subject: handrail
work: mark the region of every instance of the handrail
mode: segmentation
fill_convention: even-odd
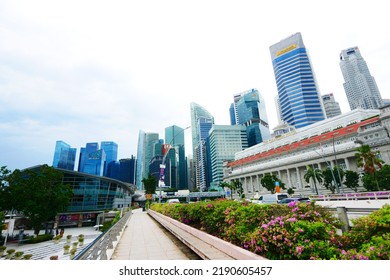
[[[132,214],[130,209],[121,219],[100,235],[91,243],[73,258],[73,260],[105,260],[109,259],[107,251],[114,249],[114,242],[116,242],[118,237],[121,233],[130,219]]]
[[[343,200],[364,200],[371,199],[375,200],[380,199],[390,199],[390,191],[377,191],[375,192],[364,192],[354,193],[336,194],[318,195],[314,195],[310,196],[310,199],[318,201],[322,201]]]

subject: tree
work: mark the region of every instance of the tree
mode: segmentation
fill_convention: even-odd
[[[153,176],[150,173],[147,178],[143,178],[142,181],[142,182],[144,186],[145,194],[155,194],[157,185],[157,179]]]
[[[390,190],[390,165],[384,164],[381,169],[377,170],[374,174],[365,174],[362,179],[363,181],[363,185],[368,191],[383,190]]]
[[[244,192],[241,181],[237,180],[233,180],[235,181],[232,181],[232,189],[236,191],[237,191],[237,192],[239,196],[239,198],[243,198],[243,192]]]
[[[221,182],[219,185],[220,187],[225,188],[229,188],[230,190],[230,196],[232,200],[233,198],[233,191],[237,191],[239,198],[243,198],[242,196],[244,191],[243,190],[241,181],[237,180],[234,180],[230,182]]]
[[[336,187],[337,186],[341,186],[342,181],[344,177],[344,170],[338,166],[334,166],[334,168],[333,169],[329,168],[329,167],[322,171],[323,178],[323,183],[324,187],[328,189],[333,193],[335,193]],[[340,181],[341,178],[341,182]]]
[[[307,166],[307,170],[304,176],[305,181],[308,183],[310,182],[310,179],[312,179],[314,183],[315,190],[317,195],[319,194],[316,182],[320,183],[320,185],[323,181],[324,174],[323,176],[322,171],[316,168],[312,168],[311,166]]]
[[[53,220],[58,213],[66,210],[70,203],[73,192],[71,187],[62,183],[63,176],[62,172],[46,165],[43,165],[36,169],[29,169],[21,171],[17,169],[12,172],[8,177],[9,187],[8,186],[10,203],[12,208],[22,213],[28,218],[30,219],[35,234],[38,235],[43,224]]]
[[[357,192],[359,185],[359,174],[356,172],[349,170],[348,169],[345,173],[345,178],[344,185],[345,185],[349,188],[350,188],[356,192]]]
[[[232,186],[231,182],[220,182],[219,186],[222,188],[229,188],[231,190],[230,193],[230,197],[232,200]]]
[[[1,168],[0,166],[0,211],[9,210],[10,206],[9,208],[8,188],[7,188],[9,185],[8,178],[11,172],[12,171],[8,170],[6,166],[2,166]]]
[[[285,185],[275,174],[267,173],[261,178],[261,185],[264,187],[273,194],[274,193],[276,192],[276,182],[279,182],[279,185],[281,189],[286,189],[285,186]]]
[[[365,174],[372,175],[374,181],[375,181],[376,185],[376,189],[379,190],[379,185],[377,177],[377,169],[378,169],[382,168],[382,164],[385,163],[379,157],[380,153],[378,152],[372,152],[370,147],[368,146],[370,145],[362,145],[356,149],[358,153],[355,153],[356,162],[358,167],[362,167]]]

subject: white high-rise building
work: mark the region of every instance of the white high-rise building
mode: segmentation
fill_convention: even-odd
[[[341,115],[341,110],[338,102],[336,102],[334,97],[333,93],[328,93],[330,94],[326,94],[322,95],[322,98],[325,110],[326,116],[327,118],[331,118],[336,116]]]
[[[365,61],[362,57],[358,47],[353,47],[341,51],[340,56],[340,67],[345,81],[343,85],[351,110],[358,108],[367,109],[376,109],[383,106],[383,102],[378,88],[374,78],[371,74]]]

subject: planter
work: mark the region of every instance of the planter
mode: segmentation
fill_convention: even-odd
[[[64,248],[64,254],[69,254],[70,246],[68,245],[66,245],[62,248]]]
[[[14,249],[10,249],[6,251],[7,253],[6,257],[4,258],[8,259],[11,259],[13,257],[15,250]]]
[[[20,251],[15,252],[15,256],[14,254],[16,260],[21,260],[24,253],[25,252]]]

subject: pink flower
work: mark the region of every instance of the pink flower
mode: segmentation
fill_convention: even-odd
[[[297,245],[296,250],[299,256],[301,254],[304,248],[304,246],[298,246]]]

